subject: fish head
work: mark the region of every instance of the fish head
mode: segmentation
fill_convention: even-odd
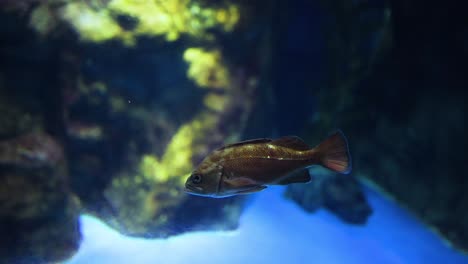
[[[218,197],[221,178],[222,178],[223,170],[222,166],[216,165],[205,166],[205,163],[200,166],[195,170],[194,170],[186,181],[185,186],[185,192],[195,195],[209,197]]]

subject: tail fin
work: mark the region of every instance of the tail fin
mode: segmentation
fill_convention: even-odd
[[[339,173],[346,174],[350,173],[352,168],[351,159],[348,148],[347,141],[342,131],[338,130],[326,139],[315,148],[317,152],[320,156],[320,164],[325,167],[331,170]]]

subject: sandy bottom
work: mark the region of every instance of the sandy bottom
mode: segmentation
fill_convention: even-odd
[[[343,223],[333,215],[323,210],[313,214],[307,214],[293,203],[282,198],[283,187],[270,188],[252,197],[252,201],[242,216],[240,227],[237,231],[225,232],[195,232],[164,239],[137,239],[123,236],[93,217],[82,215],[81,220],[83,239],[79,252],[66,263],[72,264],[91,263],[156,263],[167,264],[178,263],[191,264],[204,263],[315,263],[326,264],[333,263],[377,263],[381,264],[388,263],[448,263],[453,264],[468,263],[468,257],[447,246],[441,239],[406,211],[369,188],[365,188],[366,195],[374,211],[366,226],[353,226]]]

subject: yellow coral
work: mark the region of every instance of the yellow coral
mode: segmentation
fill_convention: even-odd
[[[167,40],[176,40],[182,30],[185,23],[186,16],[184,10],[188,2],[187,0],[169,1],[123,0],[114,0],[109,3],[108,8],[116,12],[138,18],[139,23],[137,27],[134,31],[134,35],[165,35]]]
[[[172,178],[178,178],[183,179],[192,170],[193,166],[191,161],[192,153],[192,137],[190,125],[184,125],[179,130],[169,143],[169,144],[161,160],[159,160],[155,155],[144,155],[140,163],[140,171],[146,179],[153,180],[160,182],[164,182]]]
[[[224,108],[227,102],[227,98],[228,99],[225,95],[221,95],[213,93],[205,96],[204,101],[204,105],[208,108],[215,111],[222,111]]]
[[[63,20],[71,24],[79,34],[81,39],[85,41],[100,42],[112,39],[120,39],[126,46],[134,46],[137,36],[163,36],[168,41],[176,41],[183,33],[198,38],[205,38],[210,39],[211,35],[207,33],[207,28],[219,27],[226,31],[231,31],[238,22],[239,18],[239,8],[231,3],[223,8],[212,8],[201,6],[196,2],[188,0],[111,0],[107,2],[101,1],[66,1],[57,11],[55,16],[51,11],[47,0],[40,4],[34,13],[30,25],[42,34],[47,34],[49,29],[48,25],[53,25],[52,21],[56,18]],[[116,20],[116,15],[123,15],[133,17],[137,23],[133,29],[123,29]]]
[[[217,88],[227,88],[229,81],[229,76],[227,67],[224,64],[222,60],[221,54],[219,50],[207,51],[201,48],[189,48],[184,51],[183,59],[189,63],[189,67],[187,75],[191,79],[195,81],[198,85],[202,87]]]
[[[110,103],[112,111],[115,112],[122,112],[126,110],[127,108],[127,104],[129,103],[128,99],[126,102],[122,97],[118,96],[112,96],[110,99]]]
[[[47,35],[56,25],[56,21],[53,18],[50,7],[47,5],[42,5],[35,9],[31,14],[29,23],[31,27],[32,27],[43,35]]]
[[[65,20],[72,24],[73,27],[79,31],[81,39],[95,42],[99,42],[111,39],[120,34],[122,30],[116,22],[112,18],[108,10],[106,9],[95,10],[91,8],[84,2],[73,2],[67,4],[62,11],[62,15]]]
[[[144,155],[141,161],[140,162],[139,169],[143,176],[150,179],[153,178],[155,172],[158,171],[158,167],[160,166],[157,157],[156,157],[152,155]]]
[[[191,124],[187,124],[182,126],[174,136],[171,140],[163,156],[162,160],[162,164],[165,164],[166,169],[171,171],[174,176],[184,176],[189,173],[193,166],[191,161],[192,155],[193,144],[193,140],[195,136]]]
[[[139,170],[141,175],[148,180],[158,182],[165,182],[171,179],[178,179],[182,184],[193,168],[192,157],[197,148],[197,141],[205,134],[205,130],[212,128],[216,121],[215,116],[207,114],[199,116],[187,124],[181,126],[177,132],[170,141],[161,159],[159,159],[154,155],[144,155],[140,161]]]
[[[183,125],[170,141],[161,160],[159,160],[155,155],[144,155],[140,164],[140,170],[143,176],[147,179],[163,182],[168,180],[173,177],[183,179],[192,170],[193,166],[191,161],[192,155],[192,143],[193,135],[191,125]]]
[[[229,31],[233,30],[234,26],[236,25],[240,18],[240,14],[239,9],[237,6],[230,4],[227,9],[223,9],[217,10],[216,15],[216,19],[218,23],[223,25],[225,31]]]

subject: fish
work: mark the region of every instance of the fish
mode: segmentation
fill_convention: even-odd
[[[313,149],[298,136],[287,136],[276,139],[263,138],[248,140],[224,146],[215,150],[205,157],[202,161],[193,171],[185,182],[185,192],[194,195],[216,198],[226,197],[243,194],[249,194],[261,191],[272,185],[285,185],[295,183],[306,183],[312,180],[307,168],[314,165],[320,165],[332,171],[343,174],[351,173],[352,165],[347,140],[342,131],[338,130],[332,134]]]

